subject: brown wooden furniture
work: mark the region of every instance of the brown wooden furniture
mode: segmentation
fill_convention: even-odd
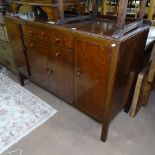
[[[101,20],[77,22],[71,24],[67,24],[62,26],[56,26],[43,23],[25,21],[17,19],[14,17],[7,17],[6,20],[8,32],[12,31],[14,27],[14,32],[9,33],[9,35],[16,60],[20,75],[24,76],[30,79],[34,82],[47,89],[57,96],[61,98],[76,107],[77,107],[99,121],[103,123],[103,129],[102,140],[106,141],[106,136],[109,122],[123,107],[127,102],[128,91],[127,88],[130,82],[130,73],[134,72],[135,76],[140,69],[143,57],[143,51],[148,31],[149,26],[144,25],[137,30],[135,30],[131,33],[127,34],[116,40],[110,37],[113,34],[116,23],[115,21]],[[109,28],[101,28],[101,25],[106,23],[108,25],[110,24]],[[76,30],[72,30],[73,27],[78,29]],[[17,39],[15,44],[14,39]]]
[[[94,1],[93,14],[88,16],[65,19],[63,15],[62,3],[59,0],[60,6],[61,18],[57,24],[61,24],[62,25],[51,24],[44,22],[23,20],[17,17],[8,16],[6,19],[7,29],[16,61],[17,66],[22,84],[24,84],[24,77],[28,78],[37,84],[48,90],[57,96],[91,116],[102,123],[103,127],[101,137],[102,141],[106,141],[108,131],[109,123],[128,102],[130,95],[130,91],[134,86],[137,77],[136,76],[140,70],[143,61],[145,44],[150,26],[141,20],[133,23],[129,20],[125,20],[125,8],[120,8],[118,18],[118,20],[105,18],[106,19],[96,18],[97,14],[96,6],[98,6],[98,3]],[[120,6],[124,5],[124,0],[120,0]]]
[[[59,10],[59,6],[57,2],[57,0],[45,0],[47,1],[43,0],[21,0],[19,1],[13,0],[11,3],[12,12],[17,13],[18,13],[18,8],[19,10],[20,6],[25,5],[31,5],[33,7],[37,6],[41,8],[48,16],[48,20],[53,21],[55,21],[61,18],[60,12]],[[73,8],[77,10],[78,10],[79,14],[84,14],[85,12],[86,3],[85,1],[73,0],[64,0],[64,4],[63,7],[64,11],[67,11],[71,9],[69,8]]]
[[[4,2],[0,1],[0,64],[4,65],[5,66],[14,72],[16,72],[17,71],[15,65],[16,67],[15,63],[14,58],[9,42],[7,35],[4,19],[4,15],[6,11],[5,4]]]

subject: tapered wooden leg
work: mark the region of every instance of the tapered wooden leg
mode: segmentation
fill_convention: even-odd
[[[103,121],[102,126],[101,141],[106,142],[108,134],[109,126],[110,120],[110,116],[109,118],[110,114],[109,116],[109,110],[105,111],[105,113],[103,119],[104,117]]]
[[[109,124],[109,122],[107,126],[107,122],[106,124],[102,124],[102,130],[101,137],[101,141],[106,142],[108,134]]]
[[[19,79],[21,86],[24,86],[24,81],[25,79],[23,75],[19,73]]]

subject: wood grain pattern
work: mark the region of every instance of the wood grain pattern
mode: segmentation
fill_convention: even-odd
[[[145,74],[144,73],[140,73],[138,76],[138,77],[135,89],[133,98],[132,103],[130,115],[133,117],[135,117],[135,116],[139,109],[141,105],[138,105],[139,101],[140,92],[141,92],[142,85],[144,78]]]
[[[108,78],[109,74],[109,67],[111,55],[111,47],[102,46],[99,44],[95,44],[92,42],[77,40],[75,44],[76,55],[74,56],[76,57],[75,66],[76,87],[76,105],[99,121],[101,121],[103,110],[103,105],[105,105],[106,94]]]
[[[58,61],[54,58],[48,58],[48,64],[49,72],[50,90],[51,92],[62,99],[68,103],[73,104],[75,103],[75,83],[74,68],[71,66],[60,61]]]

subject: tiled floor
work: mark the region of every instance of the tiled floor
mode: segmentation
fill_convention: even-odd
[[[105,144],[100,141],[101,125],[94,120],[57,98],[41,88],[32,83],[28,82],[24,87],[38,96],[43,100],[59,111],[57,114],[44,124],[27,136],[4,153],[1,155],[6,155],[8,151],[10,151],[18,149],[22,149],[23,152],[22,155],[155,155],[155,92],[152,92],[152,95],[150,99],[150,105],[146,108],[142,108],[135,119],[132,118],[127,114],[122,111],[113,121],[110,126],[108,140]],[[14,74],[10,73],[9,76],[16,81],[18,81]]]

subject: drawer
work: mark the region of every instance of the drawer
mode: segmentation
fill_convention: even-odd
[[[74,64],[74,60],[73,53],[69,52],[66,50],[59,48],[53,48],[50,54],[50,56],[56,60],[60,61],[64,61],[64,62],[69,64],[73,66]]]
[[[33,39],[29,39],[31,38],[24,37],[24,41],[25,47],[27,51],[32,51],[36,52],[49,56],[50,54],[50,47],[43,43],[43,42],[36,41]]]
[[[23,26],[23,34],[26,36],[34,38],[32,39],[37,39],[37,30],[33,27]]]
[[[58,32],[57,33],[53,32],[52,33],[52,29],[46,30],[44,30],[40,28],[25,26],[23,26],[23,31],[24,35],[36,40],[39,40],[45,42],[47,44],[52,44],[56,46],[65,48],[71,50],[73,49],[73,45],[74,45],[73,41],[73,37],[71,35]]]
[[[33,52],[37,52],[47,56],[48,57],[52,58],[59,61],[62,61],[71,65],[74,65],[74,58],[73,53],[69,52],[68,50],[64,50],[64,49],[53,46],[50,46],[42,43],[42,42],[31,40],[33,39],[29,39],[25,37],[24,40],[25,45],[28,53],[29,51]]]
[[[49,35],[49,41],[55,45],[61,47],[71,50],[73,49],[73,45],[74,45],[72,36],[71,35],[59,34],[54,33],[50,32],[49,31],[48,37]]]

